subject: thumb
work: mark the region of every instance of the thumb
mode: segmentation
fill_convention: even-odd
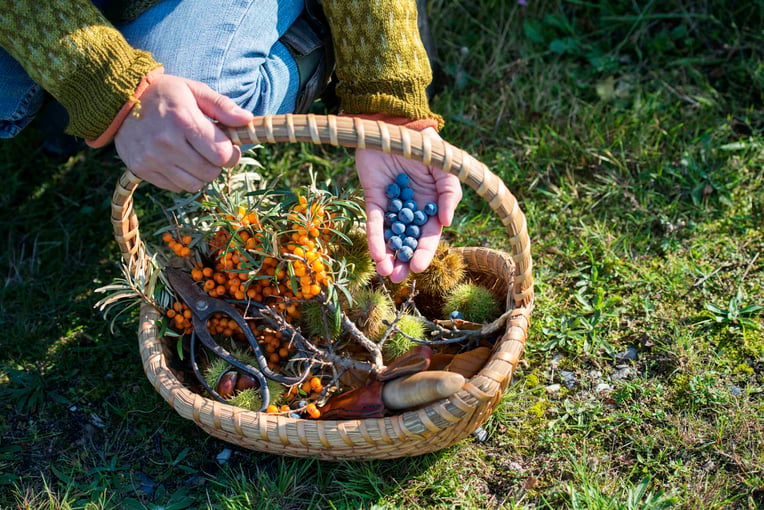
[[[210,87],[203,83],[189,80],[188,85],[197,102],[199,109],[208,117],[225,125],[232,126],[241,126],[247,124],[253,117],[252,113],[238,106],[234,101],[227,97],[214,91]]]

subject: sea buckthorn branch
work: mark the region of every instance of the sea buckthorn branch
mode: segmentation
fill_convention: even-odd
[[[307,351],[315,355],[305,358],[308,362],[321,363],[327,362],[345,369],[353,369],[367,372],[371,372],[381,369],[367,362],[359,361],[332,353],[321,349],[307,339],[297,330],[288,323],[283,316],[266,307],[259,311],[259,316],[266,320],[270,321],[274,326],[288,332],[290,336],[290,340],[294,342],[297,346],[298,351]],[[380,365],[381,363],[381,352],[380,354]],[[363,335],[359,330],[358,334]]]

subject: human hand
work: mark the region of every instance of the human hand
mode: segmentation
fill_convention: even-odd
[[[356,153],[356,167],[365,197],[367,217],[367,235],[370,254],[377,267],[377,272],[381,275],[390,277],[393,282],[401,282],[410,271],[417,272],[425,271],[432,259],[438,246],[443,227],[451,224],[455,209],[462,197],[462,191],[458,178],[439,169],[400,156],[387,154],[374,150],[358,149]],[[407,264],[395,259],[394,254],[387,249],[384,237],[384,216],[387,207],[388,199],[385,195],[386,188],[400,172],[409,175],[416,202],[421,206],[429,202],[435,202],[438,206],[438,213],[423,226],[419,243],[412,259]],[[440,137],[432,127],[422,131],[423,136]]]
[[[139,116],[128,115],[122,124],[114,139],[116,149],[126,166],[142,179],[162,188],[172,191],[197,191],[207,182],[214,180],[219,174],[222,167],[231,167],[238,163],[241,153],[214,121],[233,127],[245,125],[254,117],[251,113],[238,107],[231,99],[217,93],[203,83],[170,75],[161,75],[148,86],[141,98]]]

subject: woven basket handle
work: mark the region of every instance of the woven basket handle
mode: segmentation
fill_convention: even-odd
[[[364,149],[373,149],[425,163],[457,176],[461,182],[475,191],[498,214],[508,233],[512,256],[517,269],[512,294],[513,307],[525,307],[533,302],[532,260],[526,220],[515,198],[502,181],[483,164],[464,151],[442,140],[435,140],[416,131],[382,122],[349,117],[286,114],[272,116],[256,117],[248,126],[237,128],[226,128],[229,136],[235,144],[249,144],[309,142]],[[145,263],[145,253],[138,231],[138,221],[133,208],[132,196],[141,179],[128,170],[119,179],[112,202],[112,220],[116,240],[126,262],[133,272]]]

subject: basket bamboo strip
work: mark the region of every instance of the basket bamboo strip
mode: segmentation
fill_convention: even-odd
[[[315,456],[323,460],[382,459],[418,455],[443,449],[465,438],[486,421],[497,405],[523,352],[533,305],[532,262],[526,220],[516,200],[501,180],[484,165],[465,152],[443,141],[435,141],[409,129],[356,118],[291,114],[257,118],[245,128],[229,128],[228,134],[236,144],[306,142],[376,149],[433,165],[455,175],[488,203],[507,229],[510,253],[484,248],[456,248],[470,271],[482,275],[495,283],[495,293],[506,297],[509,316],[502,336],[485,366],[457,394],[427,406],[385,418],[356,420],[308,420],[248,411],[211,400],[188,389],[170,368],[168,362],[170,349],[164,344],[155,323],[161,315],[147,303],[141,307],[138,337],[142,361],[147,377],[157,391],[182,417],[192,420],[210,435],[245,448],[289,456]],[[116,240],[131,272],[142,270],[147,262],[133,205],[133,194],[141,180],[127,170],[118,182],[112,201],[112,220]]]

